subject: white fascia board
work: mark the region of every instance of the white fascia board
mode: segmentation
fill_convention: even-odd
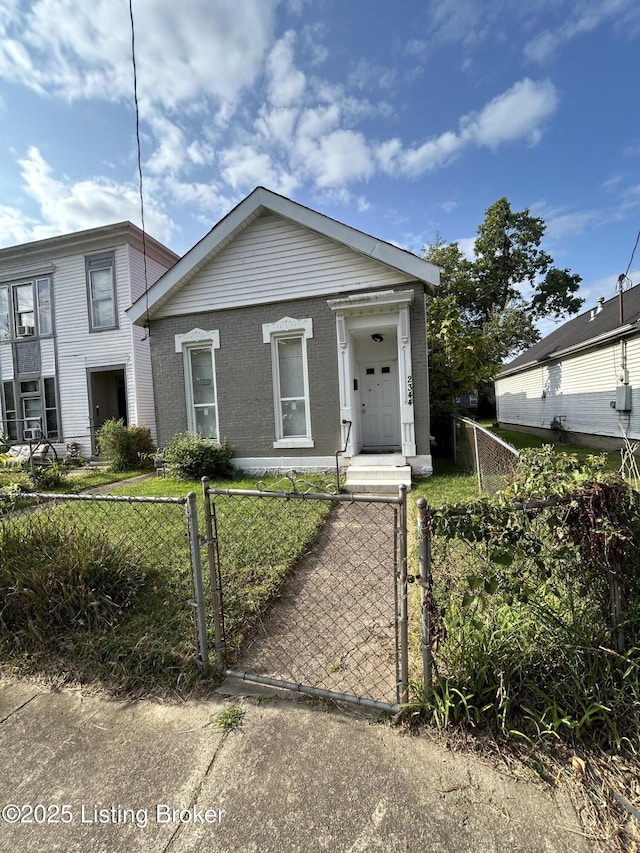
[[[221,220],[188,252],[149,289],[147,298],[141,297],[126,311],[134,325],[143,325],[148,315],[153,315],[154,311],[193,276],[196,271],[206,264],[227,241],[251,222],[261,210],[269,211],[328,238],[372,259],[409,275],[425,284],[432,294],[440,280],[440,271],[438,267],[406,251],[364,233],[261,187],[257,188]]]

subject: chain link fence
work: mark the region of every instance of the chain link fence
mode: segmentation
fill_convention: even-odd
[[[430,509],[423,498],[418,501],[418,528],[422,621],[422,657],[424,682],[428,693],[435,672],[446,678],[471,666],[486,670],[488,682],[495,675],[502,684],[501,661],[517,648],[548,676],[566,651],[577,649],[585,660],[590,653],[622,655],[638,641],[637,627],[627,623],[629,608],[637,612],[638,601],[632,597],[634,567],[623,563],[613,547],[605,547],[597,555],[588,540],[590,527],[597,537],[604,521],[593,514],[592,494],[564,499],[552,499],[503,506],[483,519],[473,507],[449,507],[442,510]],[[496,701],[503,702],[499,685]]]
[[[479,492],[491,495],[503,488],[515,470],[518,457],[518,450],[472,420],[467,418],[454,417],[454,462],[477,473]]]
[[[14,492],[3,496],[0,502],[0,579],[9,584],[0,613],[0,623],[10,617],[12,609],[23,607],[25,619],[56,620],[59,616],[71,630],[89,625],[100,616],[106,626],[124,617],[133,603],[144,608],[144,595],[165,595],[167,620],[181,623],[195,614],[197,630],[187,628],[187,644],[197,635],[196,664],[204,672],[208,660],[204,597],[199,568],[198,524],[194,494],[181,498],[136,497],[105,495],[60,495]],[[139,643],[152,646],[156,639],[144,634]]]
[[[218,659],[228,674],[248,680],[387,709],[396,709],[406,695],[407,679],[406,548],[406,498],[299,493],[293,492],[246,492],[205,488],[205,513],[208,501],[211,513],[212,591],[221,601],[220,621],[224,634],[217,646]],[[247,630],[246,610],[254,614]]]

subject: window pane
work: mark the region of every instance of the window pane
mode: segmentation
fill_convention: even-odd
[[[39,385],[38,380],[30,380],[28,381],[22,381],[20,384],[20,389],[22,394],[33,393],[39,393]]]
[[[54,409],[46,409],[46,434],[49,439],[58,438],[57,411]]]
[[[24,284],[26,285],[21,285],[15,288],[16,308],[18,312],[29,312],[33,311],[33,289],[32,284]]]
[[[49,279],[42,279],[37,281],[38,313],[39,334],[43,335],[52,334],[51,302],[51,283]]]
[[[3,383],[4,398],[5,406],[5,420],[4,429],[6,433],[11,440],[17,440],[17,429],[16,416],[15,401],[13,383],[9,381]]]
[[[190,349],[192,384],[193,398],[194,404],[215,404],[215,388],[213,378],[213,367],[212,352],[210,348]]]
[[[0,340],[7,340],[10,336],[10,320],[9,297],[9,291],[8,287],[0,287]]]
[[[92,319],[92,326],[99,328],[115,326],[115,311],[112,268],[90,270],[90,288]]]
[[[95,299],[110,299],[112,296],[112,280],[111,267],[105,269],[93,270],[90,274],[91,278],[92,296]]]
[[[93,304],[93,326],[99,328],[111,326],[115,325],[113,306],[112,301],[100,301]]]
[[[216,412],[214,404],[209,406],[199,407],[194,408],[195,414],[195,420],[196,432],[205,437],[217,439],[216,426]]]
[[[14,319],[17,335],[19,332],[19,327],[26,327],[32,331],[35,325],[33,295],[33,285],[31,283],[14,287],[15,313]]]
[[[282,401],[282,431],[283,437],[295,437],[306,436],[307,432],[306,419],[306,405],[304,400],[299,400],[295,401]]]
[[[292,338],[277,340],[280,383],[280,398],[304,397],[304,376],[302,346],[302,338]]]

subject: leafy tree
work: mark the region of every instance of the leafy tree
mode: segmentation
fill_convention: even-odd
[[[584,301],[577,295],[581,277],[567,270],[554,267],[552,257],[540,247],[547,226],[542,218],[532,216],[528,209],[515,213],[506,198],[501,198],[488,208],[484,220],[478,228],[473,260],[466,259],[456,243],[447,244],[438,235],[435,242],[424,249],[424,257],[441,268],[441,286],[437,296],[428,301],[428,333],[430,344],[432,405],[435,417],[449,415],[454,409],[454,400],[465,392],[486,387],[503,363],[539,340],[540,334],[534,323],[548,316],[558,320],[577,312]]]

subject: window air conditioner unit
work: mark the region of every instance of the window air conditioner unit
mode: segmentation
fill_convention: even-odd
[[[34,327],[30,326],[17,326],[17,335],[20,337],[32,336],[34,333]]]
[[[36,440],[40,438],[40,429],[37,428],[29,429],[28,428],[23,430],[23,440]]]

